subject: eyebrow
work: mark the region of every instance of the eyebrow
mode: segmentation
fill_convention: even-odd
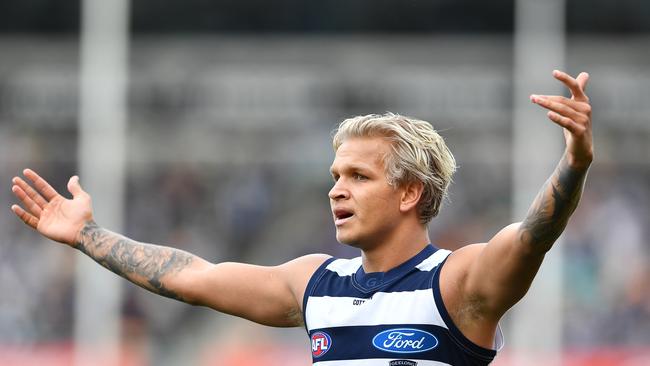
[[[364,173],[370,173],[373,171],[370,168],[362,165],[354,164],[350,164],[348,165],[343,167],[344,172],[345,171],[354,171]],[[335,166],[333,164],[329,169],[330,174],[334,176],[334,171]]]

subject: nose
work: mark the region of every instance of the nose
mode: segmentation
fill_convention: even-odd
[[[349,191],[345,188],[343,183],[343,179],[341,178],[335,182],[333,186],[329,192],[328,195],[331,200],[338,200],[345,199],[349,198]]]

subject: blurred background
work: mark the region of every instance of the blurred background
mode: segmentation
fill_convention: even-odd
[[[564,93],[550,73],[555,68],[592,74],[588,89],[593,105],[596,154],[581,204],[528,296],[502,321],[507,344],[494,365],[650,365],[650,140],[650,2],[630,0],[520,0],[484,2],[465,0],[243,1],[100,1],[8,0],[0,4],[0,200],[0,365],[309,365],[309,342],[303,329],[273,329],[150,294],[109,273],[75,251],[42,238],[12,216],[11,178],[27,167],[35,169],[63,194],[69,176],[80,173],[82,186],[93,196],[98,223],[137,240],[179,247],[214,262],[235,260],[272,266],[314,251],[350,258],[359,254],[336,243],[327,196],[332,181],[327,170],[333,157],[329,134],[342,119],[356,115],[390,111],[430,121],[444,136],[460,165],[447,205],[430,226],[433,243],[448,250],[486,240],[510,222],[518,221],[563,152],[562,132],[527,100],[531,93]]]

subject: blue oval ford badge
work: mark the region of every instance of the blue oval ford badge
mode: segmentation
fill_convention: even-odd
[[[384,351],[396,353],[415,353],[427,351],[433,349],[438,345],[438,341],[435,336],[427,332],[411,328],[396,328],[383,331],[377,334],[372,341],[374,347]]]

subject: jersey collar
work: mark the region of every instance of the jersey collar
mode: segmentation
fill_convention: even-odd
[[[353,277],[353,281],[364,290],[370,292],[378,289],[383,286],[388,284],[402,277],[411,271],[420,263],[437,251],[438,249],[431,244],[429,244],[416,255],[398,266],[386,272],[374,272],[366,273],[361,265]]]

